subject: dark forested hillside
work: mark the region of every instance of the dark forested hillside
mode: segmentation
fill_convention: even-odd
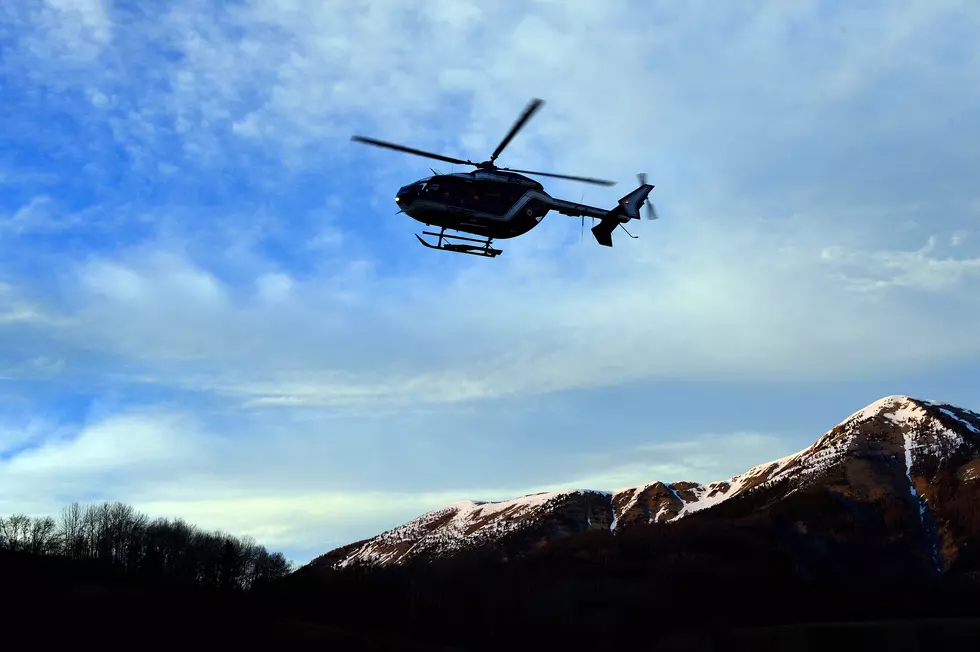
[[[242,538],[219,532],[205,532],[179,519],[150,519],[130,506],[120,503],[105,502],[84,506],[76,502],[64,508],[58,517],[31,517],[20,514],[0,519],[0,549],[40,556],[55,556],[78,562],[74,567],[102,567],[108,572],[148,580],[213,588],[247,590],[256,582],[286,576],[291,567],[282,553],[271,553],[249,537]]]
[[[306,623],[294,616],[300,610],[272,609],[262,588],[286,577],[291,567],[282,553],[271,553],[250,538],[202,530],[179,519],[151,519],[123,503],[105,503],[83,506],[76,503],[65,507],[57,518],[16,515],[0,519],[0,581],[5,599],[0,609],[5,643],[45,647],[65,644],[76,647],[91,643],[173,649],[197,649],[204,645],[252,649],[256,646],[289,649],[372,650],[432,650],[376,633],[370,625],[352,631],[349,624],[321,618]]]

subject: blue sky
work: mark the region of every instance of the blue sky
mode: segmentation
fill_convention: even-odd
[[[503,499],[542,489],[584,487],[607,489],[658,480],[717,480],[803,448],[847,415],[882,396],[907,393],[980,409],[980,195],[975,182],[980,139],[979,8],[966,0],[890,3],[758,2],[750,10],[715,3],[597,2],[350,2],[342,11],[312,0],[129,2],[49,0],[0,8],[0,438],[0,512],[52,513],[71,500],[123,500],[155,515],[183,516],[200,525],[250,535],[300,561],[459,499]],[[552,195],[610,208],[647,171],[662,220],[637,224],[609,250],[580,235],[577,220],[553,214],[494,261],[425,251],[413,238],[418,225],[394,212],[393,193],[401,184],[428,175],[430,161],[351,143],[354,132],[475,160],[487,157],[531,96],[548,102],[500,158],[501,165],[618,179],[614,189],[548,180]]]

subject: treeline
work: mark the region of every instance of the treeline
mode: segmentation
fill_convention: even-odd
[[[218,531],[204,531],[179,519],[151,518],[128,505],[117,501],[85,505],[74,503],[62,509],[59,517],[31,517],[21,514],[0,519],[0,549],[40,556],[56,556],[100,565],[146,580],[236,591],[247,591],[264,582],[284,577],[291,571],[290,564],[281,552],[272,553],[249,537],[237,537]]]

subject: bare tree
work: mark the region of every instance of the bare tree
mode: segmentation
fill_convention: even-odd
[[[225,536],[222,532],[198,532],[193,541],[193,546],[199,562],[198,571],[199,582],[204,586],[217,587],[221,585],[221,577],[222,559],[224,550]]]
[[[103,502],[95,507],[95,513],[96,531],[94,556],[101,561],[106,562],[111,562],[113,557],[113,536],[112,505],[108,502]]]
[[[106,537],[105,545],[107,558],[115,565],[124,567],[133,552],[134,545],[142,535],[141,529],[146,517],[138,512],[131,506],[118,502],[110,504],[105,504]]]
[[[0,549],[13,549],[12,542],[9,532],[9,527],[8,519],[4,517],[0,517]]]
[[[137,512],[133,512],[130,519],[127,522],[127,526],[125,538],[125,556],[123,562],[126,567],[131,569],[135,569],[139,567],[145,554],[146,544],[146,534],[149,521],[147,515]]]
[[[256,570],[256,580],[271,580],[278,579],[287,575],[290,571],[291,564],[288,562],[283,554],[278,552],[270,554],[263,548],[258,556],[259,558]]]
[[[29,532],[27,537],[26,546],[27,551],[39,555],[47,555],[57,551],[56,527],[56,523],[54,519],[49,517],[39,517],[32,520],[29,525]]]
[[[60,541],[63,554],[72,559],[77,559],[81,557],[84,544],[84,536],[83,509],[78,502],[74,502],[62,509],[59,521],[59,525],[57,534]]]
[[[26,549],[29,538],[31,519],[27,515],[21,514],[15,514],[8,518],[0,520],[0,546],[13,551],[22,550]]]
[[[81,554],[82,558],[93,558],[97,557],[99,539],[101,535],[101,524],[98,505],[90,504],[85,507],[82,515],[81,538],[83,542]]]
[[[247,591],[250,589],[257,576],[257,565],[259,561],[259,555],[264,549],[250,536],[246,536],[241,539],[241,557],[242,569],[240,583],[241,588]]]
[[[227,590],[241,588],[244,571],[243,545],[240,540],[232,536],[226,536],[223,543],[219,565],[219,586]]]
[[[240,538],[218,531],[209,532],[201,530],[180,519],[150,519],[130,506],[119,502],[82,505],[76,502],[62,508],[58,521],[50,517],[31,518],[22,514],[0,519],[0,547],[40,554],[60,553],[72,559],[94,559],[151,577],[231,590],[250,590],[255,582],[284,576],[290,572],[290,564],[281,553],[271,554],[250,536]]]

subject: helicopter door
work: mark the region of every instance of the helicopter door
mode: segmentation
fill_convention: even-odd
[[[435,188],[433,192],[433,199],[450,206],[472,208],[474,203],[472,200],[474,193],[472,184],[467,182],[461,182],[455,179],[443,179]]]
[[[489,182],[475,184],[474,195],[479,198],[476,203],[481,211],[497,216],[502,216],[506,214],[516,200],[522,193],[516,194],[509,184]]]

